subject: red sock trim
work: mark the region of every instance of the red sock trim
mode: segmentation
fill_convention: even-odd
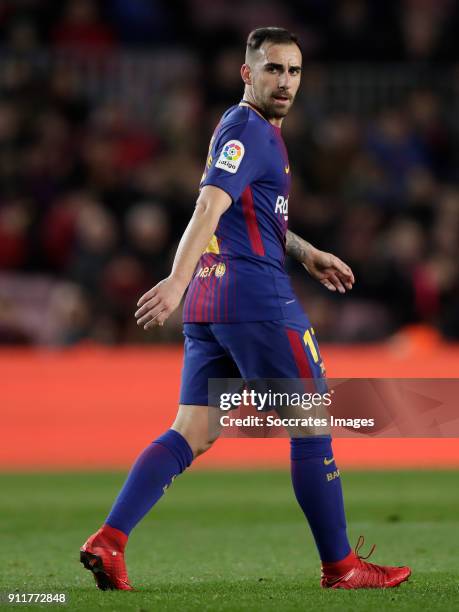
[[[356,564],[357,558],[353,550],[346,557],[341,560],[333,562],[322,562],[322,568],[324,573],[328,576],[333,576],[337,577],[342,576],[352,569]]]

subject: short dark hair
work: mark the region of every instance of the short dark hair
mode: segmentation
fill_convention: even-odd
[[[283,28],[275,27],[261,27],[263,28],[258,28],[250,32],[247,41],[247,51],[251,50],[252,51],[258,50],[265,41],[277,44],[296,44],[301,49],[298,37],[294,34]]]

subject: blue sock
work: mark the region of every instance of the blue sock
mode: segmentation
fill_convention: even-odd
[[[133,466],[105,522],[112,527],[120,530],[128,535],[131,531],[161,497],[177,475],[183,472],[191,463],[193,459],[193,453],[186,439],[179,433],[174,430],[170,429],[147,447],[139,456]]]
[[[351,551],[346,532],[346,523],[343,498],[339,472],[334,462],[331,441],[331,437],[327,436],[313,437],[291,439],[291,474],[293,486],[297,500],[303,511],[309,523],[322,561],[327,562],[339,561],[347,556]]]

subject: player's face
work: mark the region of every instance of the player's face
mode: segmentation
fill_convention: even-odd
[[[287,115],[293,103],[300,84],[302,59],[300,50],[296,44],[277,44],[267,43],[262,45],[250,67],[250,84],[255,104],[260,108],[268,119],[281,119]]]

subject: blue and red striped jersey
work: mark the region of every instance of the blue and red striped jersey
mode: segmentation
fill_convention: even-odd
[[[302,311],[284,268],[285,252],[285,239],[288,217],[288,200],[291,181],[290,167],[286,148],[279,128],[267,121],[255,108],[243,101],[225,112],[211,139],[207,162],[200,186],[211,185],[219,187],[230,195],[233,203],[221,217],[215,233],[199,261],[185,299],[183,318],[184,322],[221,322],[256,321],[284,319]]]

